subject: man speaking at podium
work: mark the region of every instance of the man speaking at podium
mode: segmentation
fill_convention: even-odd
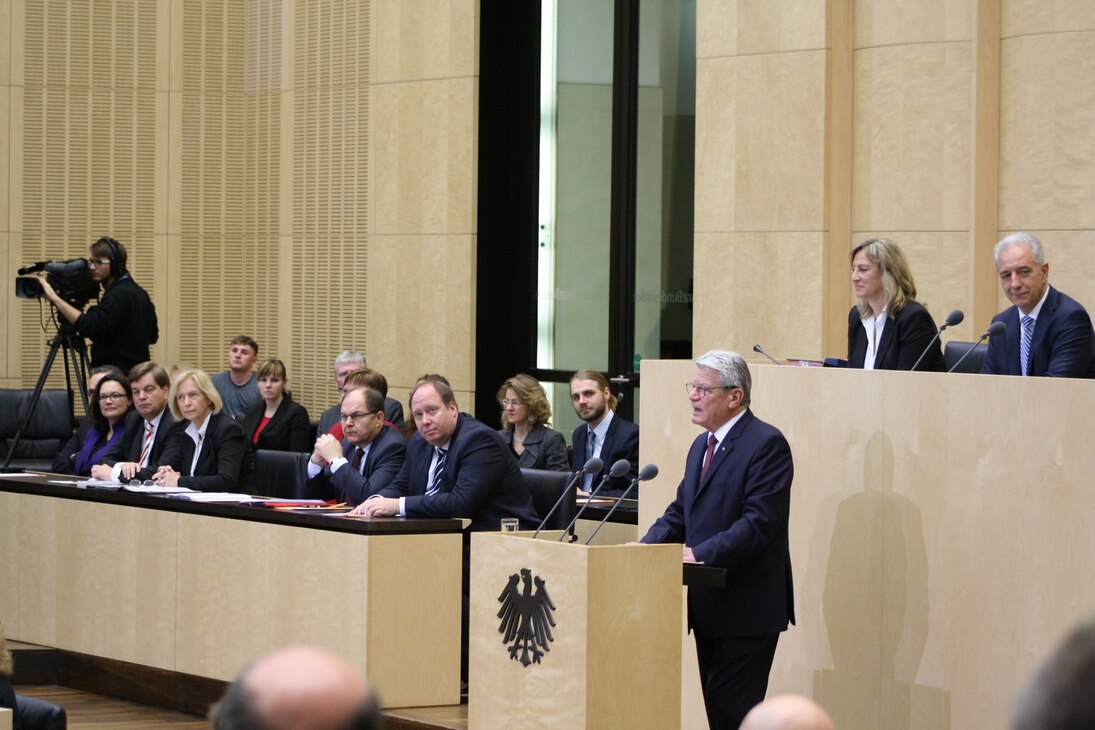
[[[789,444],[779,430],[755,417],[749,408],[751,379],[745,360],[735,352],[712,350],[695,360],[697,371],[687,386],[692,410],[692,422],[707,431],[693,442],[675,499],[642,539],[642,543],[684,543],[683,560],[727,569],[725,588],[688,587],[688,621],[696,642],[701,683],[711,729],[737,729],[750,709],[763,700],[779,635],[794,621],[792,579],[788,545],[788,524],[793,465]]]

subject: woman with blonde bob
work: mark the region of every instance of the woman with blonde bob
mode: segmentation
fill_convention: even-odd
[[[517,374],[504,382],[499,389],[497,397],[502,410],[501,421],[503,427],[499,432],[522,468],[562,471],[569,470],[565,440],[564,436],[548,426],[551,418],[551,408],[542,385],[534,378],[525,374]]]
[[[202,370],[183,370],[172,383],[169,394],[169,403],[173,416],[180,421],[165,444],[159,467],[153,478],[157,484],[209,492],[228,492],[237,488],[246,450],[244,433],[240,425],[227,414],[221,412],[222,402],[208,375]]]
[[[851,252],[851,279],[859,302],[849,313],[848,336],[848,368],[910,370],[935,336],[937,331],[935,322],[925,308],[915,300],[916,288],[905,256],[896,243],[887,239],[869,239],[858,244]],[[940,344],[936,341],[917,367],[917,371],[941,371],[945,369]]]

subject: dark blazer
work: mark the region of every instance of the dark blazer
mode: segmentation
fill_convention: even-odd
[[[306,409],[286,395],[270,420],[259,436],[258,443],[254,444],[253,439],[254,433],[265,413],[266,405],[265,401],[261,400],[249,409],[240,422],[248,443],[257,449],[298,452],[306,452],[311,450],[315,442],[309,417]]]
[[[646,543],[682,543],[691,547],[696,560],[727,570],[725,588],[691,586],[688,592],[689,626],[703,636],[720,638],[755,636],[783,631],[795,621],[788,541],[789,508],[793,466],[789,445],[780,431],[746,411],[719,446],[702,484],[699,479],[708,436],[706,431],[694,441],[687,456],[685,472],[674,500],[641,540]]]
[[[305,496],[309,498],[335,499],[356,505],[387,487],[399,472],[406,458],[406,441],[397,429],[384,425],[371,445],[363,466],[363,473],[356,472],[349,463],[332,473],[328,464],[316,477],[306,480]],[[342,442],[346,459],[351,463],[356,447],[344,438]]]
[[[614,414],[605,437],[600,456],[603,463],[603,470],[593,478],[591,489],[595,489],[603,477],[611,468],[612,464],[621,459],[626,459],[630,464],[630,470],[624,478],[610,479],[599,494],[607,496],[620,496],[638,473],[639,447],[639,430],[636,425]],[[573,471],[579,471],[587,460],[586,451],[588,424],[584,423],[573,431],[572,440],[571,466]],[[638,498],[638,485],[629,493],[629,498]]]
[[[141,415],[134,410],[127,415],[125,436],[104,456],[103,463],[113,466],[119,462],[138,462],[144,443],[145,423]],[[172,415],[169,407],[165,407],[161,420],[154,437],[147,466],[136,474],[135,478],[142,480],[149,479],[157,469],[162,453],[171,433],[177,425]],[[184,422],[181,428],[187,427]]]
[[[935,336],[937,331],[936,325],[930,314],[917,301],[909,300],[894,317],[888,314],[874,364],[876,370],[910,370]],[[867,346],[867,339],[857,307],[851,307],[848,324],[848,368],[863,368]],[[918,372],[923,371],[944,372],[945,367],[941,346],[937,339],[917,368]]]
[[[1036,320],[1032,339],[1028,375],[1079,378],[1095,378],[1095,335],[1089,315],[1082,305],[1050,286],[1049,291]],[[991,337],[981,372],[988,374],[1021,375],[1019,356],[1021,331],[1019,307],[1013,306],[993,317],[993,323],[1001,321],[1008,327],[1004,337]]]
[[[540,423],[530,430],[524,441],[524,450],[517,458],[519,467],[543,470],[564,471],[569,471],[565,438],[562,434]],[[498,430],[507,448],[512,448],[513,431],[509,428]]]
[[[69,440],[62,448],[53,461],[50,472],[60,474],[73,474],[75,470],[75,461],[93,426],[90,416],[85,416],[79,423],[77,428]]]
[[[425,495],[434,448],[418,432],[408,441],[406,461],[392,483],[380,492],[383,497],[405,497],[405,513],[408,518],[471,518],[471,531],[499,531],[501,517],[517,517],[523,528],[536,526],[538,522],[531,498],[517,463],[497,432],[466,413],[460,413],[455,432],[451,438],[439,492],[431,496]]]
[[[162,455],[161,464],[170,465],[182,475],[178,483],[180,487],[207,492],[230,492],[238,488],[244,456],[247,450],[243,431],[239,423],[226,413],[222,412],[211,415],[198,461],[192,475],[190,469],[196,445],[186,431],[188,424],[184,419],[173,430]]]

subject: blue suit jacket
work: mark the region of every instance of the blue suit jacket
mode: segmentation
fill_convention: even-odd
[[[1079,303],[1050,286],[1049,292],[1036,320],[1032,340],[1028,375],[1085,378],[1095,377],[1095,335],[1089,315]],[[1002,321],[1008,327],[1004,337],[991,338],[981,372],[989,374],[1021,375],[1019,356],[1021,329],[1019,310],[1015,305],[993,317],[993,322]]]
[[[782,631],[794,620],[792,576],[788,544],[789,508],[793,466],[789,445],[780,431],[745,411],[715,452],[703,484],[699,479],[708,436],[706,431],[690,447],[684,475],[674,500],[641,540],[647,543],[683,543],[692,548],[696,560],[728,570],[725,588],[689,587],[689,627],[708,638],[755,636]]]
[[[366,456],[362,474],[352,468],[353,454],[357,447],[344,438],[342,442],[345,458],[350,462],[332,473],[328,464],[315,478],[307,480],[305,493],[308,498],[336,499],[357,505],[388,486],[403,466],[406,455],[406,441],[396,429],[384,425],[373,441]]]
[[[465,413],[460,413],[455,431],[450,441],[439,492],[431,496],[425,496],[434,448],[417,432],[407,444],[407,458],[398,474],[389,486],[379,493],[385,497],[405,497],[405,515],[414,518],[470,518],[472,531],[499,531],[501,517],[518,517],[523,528],[534,528],[538,522],[530,495],[516,461],[496,431]]]
[[[630,465],[629,471],[625,477],[609,480],[599,494],[607,496],[620,496],[638,473],[639,449],[639,430],[636,425],[614,414],[605,437],[599,458],[603,461],[603,470],[593,478],[591,489],[595,489],[603,477],[611,468],[612,464],[621,459],[626,459]],[[583,423],[572,434],[572,447],[571,459],[573,471],[579,471],[587,460],[586,449],[588,425]],[[629,498],[638,498],[638,485],[629,493]]]

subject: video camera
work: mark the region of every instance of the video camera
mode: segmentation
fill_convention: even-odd
[[[15,293],[17,298],[36,299],[42,295],[43,289],[38,277],[30,275],[46,271],[46,280],[62,299],[78,309],[83,309],[90,299],[98,296],[99,286],[91,278],[88,260],[84,258],[75,258],[65,261],[43,261],[30,264],[18,270],[18,275],[15,280]]]

